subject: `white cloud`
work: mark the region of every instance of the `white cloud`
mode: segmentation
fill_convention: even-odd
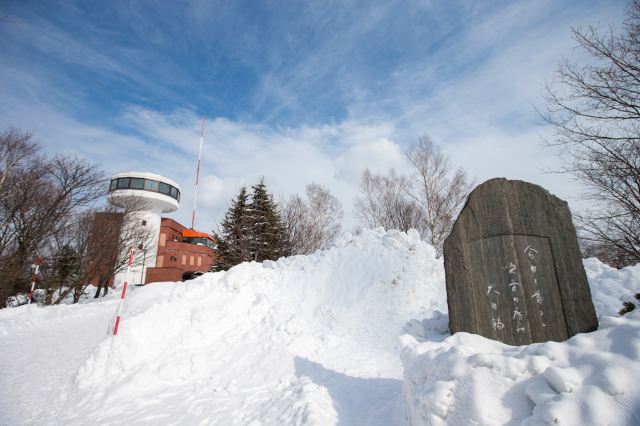
[[[574,195],[578,188],[565,176],[546,174],[542,171],[559,163],[555,152],[540,146],[540,135],[550,131],[541,125],[532,107],[538,103],[544,80],[550,78],[559,56],[573,54],[568,26],[593,22],[593,15],[600,15],[605,22],[620,21],[611,9],[599,4],[585,6],[583,13],[549,15],[548,9],[563,9],[554,3],[519,2],[487,15],[482,7],[467,6],[460,21],[438,9],[429,17],[446,25],[453,23],[463,25],[448,38],[445,34],[418,33],[434,39],[412,40],[416,56],[390,67],[390,73],[376,82],[359,73],[360,67],[340,68],[359,52],[372,30],[386,29],[388,15],[395,11],[387,5],[369,8],[359,20],[344,19],[344,24],[319,39],[319,43],[288,61],[276,57],[262,73],[261,63],[251,63],[260,80],[254,92],[245,95],[254,100],[253,110],[272,109],[271,116],[291,109],[303,116],[327,79],[334,83],[331,94],[341,94],[345,118],[286,126],[270,125],[255,119],[207,118],[199,199],[198,228],[212,230],[241,186],[254,184],[263,175],[274,194],[302,193],[306,184],[315,181],[329,187],[344,205],[346,227],[353,224],[352,206],[362,172],[366,167],[382,173],[393,167],[404,172],[403,148],[423,133],[430,134],[452,158],[480,181],[497,176],[529,180],[541,184],[564,198]],[[77,111],[87,102],[88,94],[58,89],[56,80],[45,72],[8,61],[0,63],[0,124],[29,130],[52,152],[76,153],[85,156],[111,172],[138,170],[160,173],[182,184],[181,210],[173,215],[185,224],[190,224],[193,187],[201,117],[188,105],[169,111],[128,104],[107,117],[78,118]],[[143,68],[135,69],[134,51],[114,56],[118,46],[103,51],[94,44],[72,38],[63,30],[41,19],[36,22],[47,32],[32,31],[35,25],[25,27],[24,36],[40,49],[53,51],[67,62],[113,75],[130,84],[140,84],[157,94],[180,100],[190,94],[172,92],[147,78]],[[309,18],[320,26],[331,23],[331,10],[320,8]],[[164,73],[180,75],[179,64],[168,64]],[[358,6],[350,8],[349,13],[359,14]],[[307,21],[292,23],[304,27]]]

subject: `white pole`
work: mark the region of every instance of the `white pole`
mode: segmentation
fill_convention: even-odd
[[[201,156],[204,138],[204,132],[205,118],[203,117],[202,121],[201,132],[201,136],[199,146],[199,151],[197,165],[197,169],[195,185],[194,191],[193,202],[193,207],[191,229],[195,231],[195,220],[197,197],[197,193],[198,189],[200,168]]]
[[[28,297],[28,304],[32,303],[33,293],[35,288],[35,284],[37,280],[37,277],[42,258],[38,256],[37,255],[35,263],[35,267],[32,279],[31,288]]]

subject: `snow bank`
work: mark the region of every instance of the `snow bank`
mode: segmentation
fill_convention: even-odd
[[[591,258],[584,261],[585,270],[589,280],[594,304],[598,317],[617,315],[620,310],[623,306],[623,302],[631,302],[637,305],[634,295],[640,292],[640,264],[624,268],[619,270],[611,267],[601,262],[595,258]]]
[[[204,418],[215,424],[333,424],[390,424],[399,404],[402,370],[399,360],[398,334],[409,319],[426,316],[434,310],[444,310],[446,305],[442,263],[436,260],[433,248],[420,241],[418,234],[376,230],[346,236],[332,248],[309,256],[298,256],[271,262],[242,264],[225,273],[208,274],[183,284],[163,283],[136,289],[129,300],[119,336],[103,340],[80,369],[72,386],[65,390],[50,417],[42,417],[44,423],[86,424],[88,420],[109,423],[151,422],[160,423],[197,423]]]
[[[114,291],[111,298],[85,304],[49,307],[25,306],[0,311],[0,424],[105,424],[344,425],[435,424],[459,425],[478,424],[640,424],[640,368],[640,309],[622,318],[611,317],[640,290],[640,265],[618,271],[591,259],[584,261],[601,327],[597,332],[574,336],[571,340],[515,347],[465,333],[449,336],[443,268],[434,251],[414,233],[374,230],[346,236],[328,251],[271,262],[242,264],[225,273],[208,274],[186,283],[161,283],[130,289],[118,337],[107,336],[119,293]]]
[[[623,302],[633,300],[633,295],[640,290],[640,265],[620,270],[613,269],[594,259],[587,259],[585,265],[600,325],[597,332],[577,335],[565,342],[549,342],[518,347],[510,346],[468,333],[447,334],[446,316],[439,314],[422,321],[411,321],[404,330],[408,333],[401,337],[403,348],[402,358],[405,369],[403,388],[403,420],[407,425],[465,425],[470,424],[493,425],[517,424],[530,425],[548,424],[581,425],[639,425],[640,421],[640,312],[636,311],[623,317],[614,318]]]

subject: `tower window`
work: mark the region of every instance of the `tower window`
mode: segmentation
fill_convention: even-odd
[[[118,183],[117,185],[118,189],[126,189],[129,187],[129,183],[130,179],[128,178],[120,178],[118,179]]]
[[[159,182],[157,181],[146,179],[145,182],[145,189],[151,191],[158,191],[159,189]]]
[[[140,178],[131,178],[130,181],[130,188],[133,189],[143,189],[144,185],[144,179]]]
[[[171,186],[167,184],[160,182],[160,192],[164,194],[168,195],[170,194]]]

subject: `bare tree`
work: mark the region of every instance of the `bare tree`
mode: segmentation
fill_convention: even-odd
[[[575,42],[593,59],[586,65],[563,60],[556,73],[558,79],[546,87],[547,110],[542,115],[556,130],[556,140],[547,144],[561,146],[565,162],[561,171],[571,174],[587,188],[583,195],[592,207],[578,217],[578,227],[587,251],[599,254],[603,260],[617,266],[640,262],[640,1],[635,0],[627,10],[624,31],[618,35],[613,27],[603,31],[596,27],[572,29]]]
[[[396,174],[395,170],[390,170],[389,175],[373,174],[367,168],[361,177],[360,194],[355,201],[355,210],[361,222],[368,227],[382,227],[386,229],[396,229],[405,232],[412,228],[418,230],[422,234],[425,229],[422,213],[418,204],[407,196],[411,182],[406,177]]]
[[[94,297],[98,298],[107,294],[109,286],[116,274],[123,271],[127,268],[131,248],[136,252],[132,263],[133,267],[141,265],[144,259],[140,252],[140,248],[154,246],[154,241],[158,236],[156,230],[149,226],[145,225],[138,212],[145,211],[145,202],[138,199],[121,197],[118,201],[118,206],[111,205],[92,216],[83,274],[83,282],[77,285],[90,282],[95,284],[97,288]]]
[[[462,168],[453,169],[447,156],[442,153],[429,137],[423,136],[405,152],[407,160],[412,167],[409,176],[399,175],[392,169],[388,175],[372,174],[368,169],[363,173],[360,186],[360,194],[355,201],[355,208],[361,222],[366,226],[400,230],[405,232],[412,228],[417,230],[423,239],[435,247],[439,257],[442,253],[442,246],[452,227],[456,217],[467,197],[473,184],[469,182]]]
[[[91,233],[91,223],[94,216],[93,211],[86,211],[68,218],[68,222],[49,240],[49,244],[40,251],[47,254],[45,266],[46,271],[46,279],[40,285],[46,287],[47,293],[46,304],[57,304],[66,300],[69,295],[73,295],[73,302],[77,303],[88,285],[83,278],[87,251]]]
[[[14,128],[10,128],[0,133],[0,198],[7,197],[7,186],[5,183],[8,177],[12,175],[15,170],[20,168],[25,161],[32,160],[39,155],[39,147],[31,141],[31,136],[29,133],[21,132]]]
[[[422,214],[423,230],[422,235],[437,251],[439,257],[442,253],[444,241],[450,232],[456,217],[463,205],[471,189],[473,184],[468,181],[466,174],[461,168],[453,169],[447,156],[443,154],[428,136],[423,136],[406,151],[406,156],[413,169],[411,177],[411,184],[406,186],[407,193],[420,207]]]
[[[306,200],[296,194],[292,196],[287,200],[280,203],[280,212],[285,228],[285,232],[288,243],[289,254],[308,254],[330,246],[339,232],[341,227],[340,223],[343,216],[342,206],[338,199],[331,194],[329,190],[318,184],[313,183],[306,186]]]
[[[0,275],[3,279],[0,283],[0,300],[5,300],[8,295],[25,290],[29,280],[29,266],[37,253],[45,249],[51,239],[63,229],[71,216],[88,207],[98,198],[104,195],[103,189],[105,181],[103,174],[92,165],[81,159],[60,156],[47,160],[37,155],[38,147],[31,140],[29,135],[9,129],[0,136],[0,164],[3,168],[0,187]]]

